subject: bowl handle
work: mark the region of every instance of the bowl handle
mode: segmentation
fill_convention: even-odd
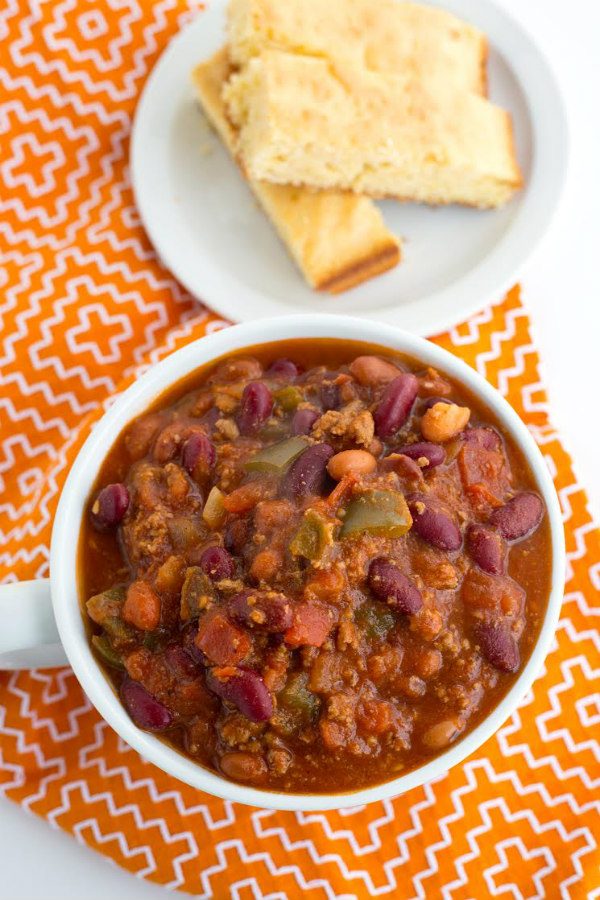
[[[6,584],[0,586],[0,670],[17,670],[33,668],[47,668],[68,665],[68,660],[59,638],[51,602],[50,582],[47,578]]]

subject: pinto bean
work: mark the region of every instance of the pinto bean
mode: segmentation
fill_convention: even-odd
[[[366,450],[354,449],[339,452],[330,459],[327,465],[327,470],[334,480],[339,481],[346,476],[350,474],[358,475],[367,474],[373,472],[377,466],[377,462],[374,456]]]
[[[537,494],[530,492],[522,492],[511,499],[508,503],[494,511],[490,517],[490,523],[495,526],[503,537],[509,541],[521,539],[531,533],[539,526],[544,514],[544,504]]]
[[[387,384],[392,381],[400,374],[400,370],[393,364],[376,356],[359,356],[349,365],[349,370],[355,380],[364,386],[376,386]]]
[[[208,380],[209,384],[255,379],[260,378],[262,374],[262,367],[260,363],[257,359],[250,357],[236,357],[224,361],[217,366]]]
[[[426,441],[442,443],[450,440],[463,431],[468,423],[471,412],[468,407],[462,407],[452,403],[440,403],[435,404],[426,411],[421,420],[421,430]]]
[[[235,780],[244,782],[247,781],[254,782],[260,780],[266,776],[268,770],[264,758],[258,754],[239,751],[233,751],[223,754],[220,760],[220,768],[226,776]]]
[[[442,749],[453,741],[459,733],[461,729],[461,722],[456,718],[449,718],[436,723],[428,728],[424,733],[422,739],[423,744],[428,748],[434,750]]]

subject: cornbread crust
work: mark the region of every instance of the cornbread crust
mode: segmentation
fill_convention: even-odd
[[[359,69],[340,60],[333,61],[267,49],[230,78],[222,92],[230,119],[239,130],[239,151],[250,174],[255,179],[327,189],[350,190],[373,197],[392,197],[434,204],[460,203],[485,208],[503,205],[523,182],[515,157],[510,114],[475,93],[457,89],[448,79],[430,76],[393,75]]]
[[[330,191],[314,193],[306,189],[257,181],[247,176],[249,185],[307,280],[315,289],[336,294],[349,289],[397,265],[400,259],[400,242],[386,227],[378,208],[367,198]],[[232,156],[236,158],[237,133],[227,118],[222,98],[222,87],[231,72],[227,49],[223,48],[209,60],[193,69],[192,77],[198,98],[208,118]]]
[[[488,48],[486,36],[473,26],[442,9],[398,0],[230,0],[227,16],[228,41],[232,62],[239,68],[266,49],[277,49],[304,55],[333,59],[346,59],[348,66],[386,73],[413,72],[417,78],[423,72],[452,80],[456,87],[484,95],[487,89],[486,65]]]

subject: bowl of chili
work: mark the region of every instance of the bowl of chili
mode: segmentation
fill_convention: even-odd
[[[234,326],[185,347],[154,366],[116,400],[80,450],[62,494],[53,531],[51,558],[52,604],[62,644],[84,691],[110,725],[147,759],[180,780],[225,799],[276,809],[317,810],[347,807],[398,795],[437,776],[479,748],[514,710],[538,674],[556,629],[564,581],[564,540],[558,499],[542,456],[524,424],[497,391],[459,359],[427,341],[390,327],[341,316],[290,316]]]

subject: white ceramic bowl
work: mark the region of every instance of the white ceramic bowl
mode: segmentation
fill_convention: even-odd
[[[555,631],[563,593],[564,575],[564,542],[562,520],[554,487],[543,458],[526,427],[494,388],[463,362],[431,343],[387,325],[357,319],[324,315],[280,317],[231,327],[186,346],[156,365],[122,394],[94,429],[79,453],[66,482],[55,519],[51,550],[51,584],[53,607],[62,643],[72,666],[87,695],[103,717],[140,754],[166,772],[196,788],[225,799],[261,807],[290,810],[321,810],[354,806],[398,795],[427,781],[454,766],[484,743],[515,709],[539,671]],[[420,767],[386,783],[353,792],[318,794],[287,794],[245,786],[227,780],[180,754],[156,737],[135,727],[90,650],[80,610],[77,579],[77,537],[92,485],[107,452],[126,424],[144,411],[166,389],[202,365],[240,348],[291,338],[333,338],[369,342],[408,355],[440,369],[477,394],[492,411],[527,458],[548,512],[552,545],[552,589],[539,638],[527,664],[506,696],[481,724],[445,752]]]

